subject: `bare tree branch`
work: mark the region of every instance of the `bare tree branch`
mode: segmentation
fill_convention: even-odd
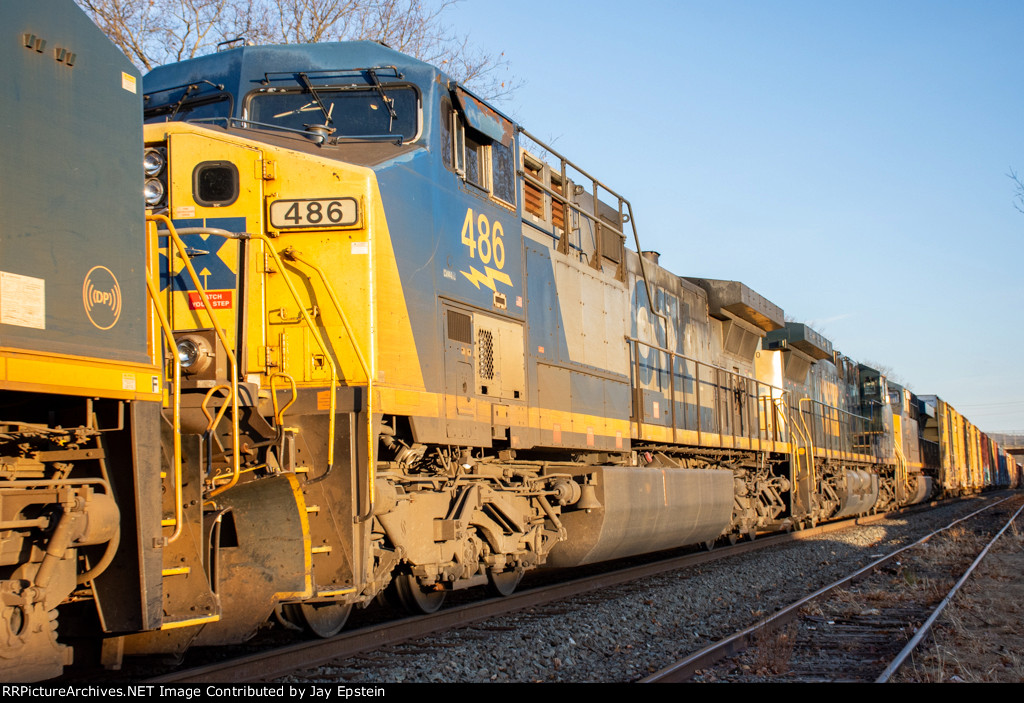
[[[437,66],[487,98],[507,97],[519,86],[511,76],[505,54],[492,54],[478,48],[467,37],[456,34],[444,21],[443,15],[461,0],[76,0],[98,25],[140,69],[147,70],[163,64],[214,52],[218,43],[242,36],[253,43],[270,44],[309,43],[366,39],[380,42]]]
[[[155,42],[159,29],[154,27],[153,16],[154,10],[146,0],[77,0],[79,5],[86,11],[101,30],[140,68],[149,69],[155,66],[146,45]]]
[[[1024,183],[1015,171],[1011,168],[1006,176],[1014,182],[1014,194],[1013,203],[1015,208],[1024,215]]]
[[[892,366],[870,360],[860,362],[864,365],[874,369],[886,377],[890,381],[896,384],[913,391],[913,386],[899,375]]]

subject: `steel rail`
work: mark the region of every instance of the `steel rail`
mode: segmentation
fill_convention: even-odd
[[[736,633],[687,656],[683,659],[648,676],[638,680],[639,683],[666,683],[687,681],[699,669],[708,667],[721,659],[742,652],[759,633],[782,626],[796,619],[801,608],[811,602],[849,583],[892,560],[901,554],[926,542],[932,538],[956,525],[1000,504],[1010,498],[1006,497],[985,506],[962,517],[906,546],[876,560],[847,576],[819,589],[771,615]]]
[[[931,630],[932,627],[939,617],[971,575],[980,564],[991,548],[1013,523],[1024,509],[1023,504],[1010,518],[1000,530],[986,545],[930,616],[918,629],[916,633],[876,680],[875,683],[886,683],[899,670],[911,653]]]
[[[307,641],[249,655],[242,658],[170,673],[150,679],[146,683],[258,682],[270,680],[415,638],[469,625],[516,611],[623,584],[663,573],[691,567],[777,545],[806,539],[850,527],[866,525],[893,517],[895,512],[832,522],[803,531],[766,536],[729,547],[677,556],[623,569],[526,590],[504,597],[444,609],[432,615],[410,617],[339,635],[332,639]]]

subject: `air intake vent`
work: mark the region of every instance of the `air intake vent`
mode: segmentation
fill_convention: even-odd
[[[491,331],[481,329],[478,334],[479,340],[478,354],[479,366],[479,374],[481,379],[493,380],[494,376],[493,357],[493,336]]]
[[[468,344],[472,344],[472,320],[470,316],[465,314],[450,310],[447,312],[448,320],[448,338],[451,340]]]

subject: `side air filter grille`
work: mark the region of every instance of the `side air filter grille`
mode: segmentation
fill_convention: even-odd
[[[447,312],[448,320],[448,338],[454,341],[460,342],[468,344],[472,344],[472,321],[471,316],[450,310]]]

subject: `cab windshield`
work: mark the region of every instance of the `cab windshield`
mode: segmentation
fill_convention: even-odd
[[[341,89],[317,86],[315,95],[308,91],[292,90],[259,92],[251,96],[248,106],[248,121],[303,131],[307,125],[327,125],[335,130],[333,136],[337,138],[353,137],[400,136],[405,142],[414,139],[418,132],[419,101],[416,90],[407,86],[387,86],[384,94],[373,88],[347,88]],[[384,97],[392,103],[390,111]]]

